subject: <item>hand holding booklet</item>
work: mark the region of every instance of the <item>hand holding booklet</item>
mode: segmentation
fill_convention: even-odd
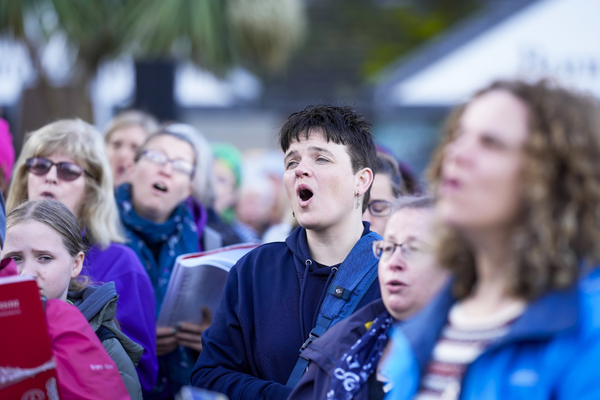
[[[214,314],[222,293],[230,269],[238,260],[251,250],[259,246],[254,244],[239,244],[205,252],[186,254],[180,256],[176,259],[175,264],[157,322],[157,327],[173,327],[182,322],[189,322],[201,325],[203,318],[202,308],[206,307]]]

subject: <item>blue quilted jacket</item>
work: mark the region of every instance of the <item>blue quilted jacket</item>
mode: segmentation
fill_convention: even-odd
[[[550,292],[529,304],[523,314],[513,323],[508,334],[494,343],[469,366],[464,377],[459,399],[512,400],[533,400],[600,399],[600,271],[596,270],[583,278],[570,289]],[[447,319],[449,310],[456,300],[451,294],[450,284],[418,315],[398,326],[393,334],[394,348],[389,359],[394,385],[386,400],[401,400],[413,398],[418,389],[421,375],[430,359],[435,344]]]

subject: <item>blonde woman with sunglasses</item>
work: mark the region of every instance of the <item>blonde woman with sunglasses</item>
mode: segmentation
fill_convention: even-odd
[[[25,201],[46,198],[58,200],[67,206],[79,219],[84,227],[82,234],[91,246],[85,260],[83,271],[92,281],[101,282],[114,281],[119,298],[116,317],[124,334],[144,347],[144,353],[137,368],[142,389],[153,388],[158,368],[155,347],[155,306],[153,289],[149,278],[136,254],[123,244],[124,240],[114,197],[111,171],[106,154],[102,136],[94,127],[79,119],[57,121],[29,134],[15,166],[7,200],[7,211],[9,212]]]

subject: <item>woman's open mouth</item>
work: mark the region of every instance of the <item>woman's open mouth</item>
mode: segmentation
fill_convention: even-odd
[[[155,189],[158,191],[165,193],[169,190],[168,189],[165,184],[161,182],[158,182],[154,184],[153,187]]]
[[[455,178],[443,178],[442,180],[441,191],[442,195],[451,195],[455,194],[461,190],[463,185],[461,181]]]
[[[313,196],[313,191],[306,185],[301,185],[297,187],[297,194],[299,201],[300,206],[303,207],[307,206],[310,202],[310,201]]]
[[[396,280],[393,280],[386,283],[386,287],[389,293],[397,293],[401,291],[408,286],[404,283],[400,281]]]
[[[41,192],[41,197],[47,199],[56,199],[56,197],[54,193],[48,192],[43,192],[42,194]]]

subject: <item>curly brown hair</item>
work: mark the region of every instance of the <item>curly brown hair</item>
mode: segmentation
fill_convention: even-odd
[[[524,156],[522,206],[520,223],[515,227],[510,244],[515,258],[508,289],[512,295],[531,300],[550,290],[565,288],[573,284],[581,272],[579,262],[589,265],[599,259],[600,247],[600,110],[597,100],[589,96],[564,89],[544,79],[534,84],[518,81],[497,81],[475,94],[471,101],[491,91],[507,91],[525,103],[529,112],[529,135],[523,149]],[[455,274],[454,289],[455,296],[463,298],[470,294],[477,279],[474,254],[468,243],[453,229],[445,227],[439,241],[437,254],[439,262]],[[451,142],[466,105],[460,105],[449,117],[443,138],[435,153],[428,172],[435,193],[440,180],[444,148]]]

